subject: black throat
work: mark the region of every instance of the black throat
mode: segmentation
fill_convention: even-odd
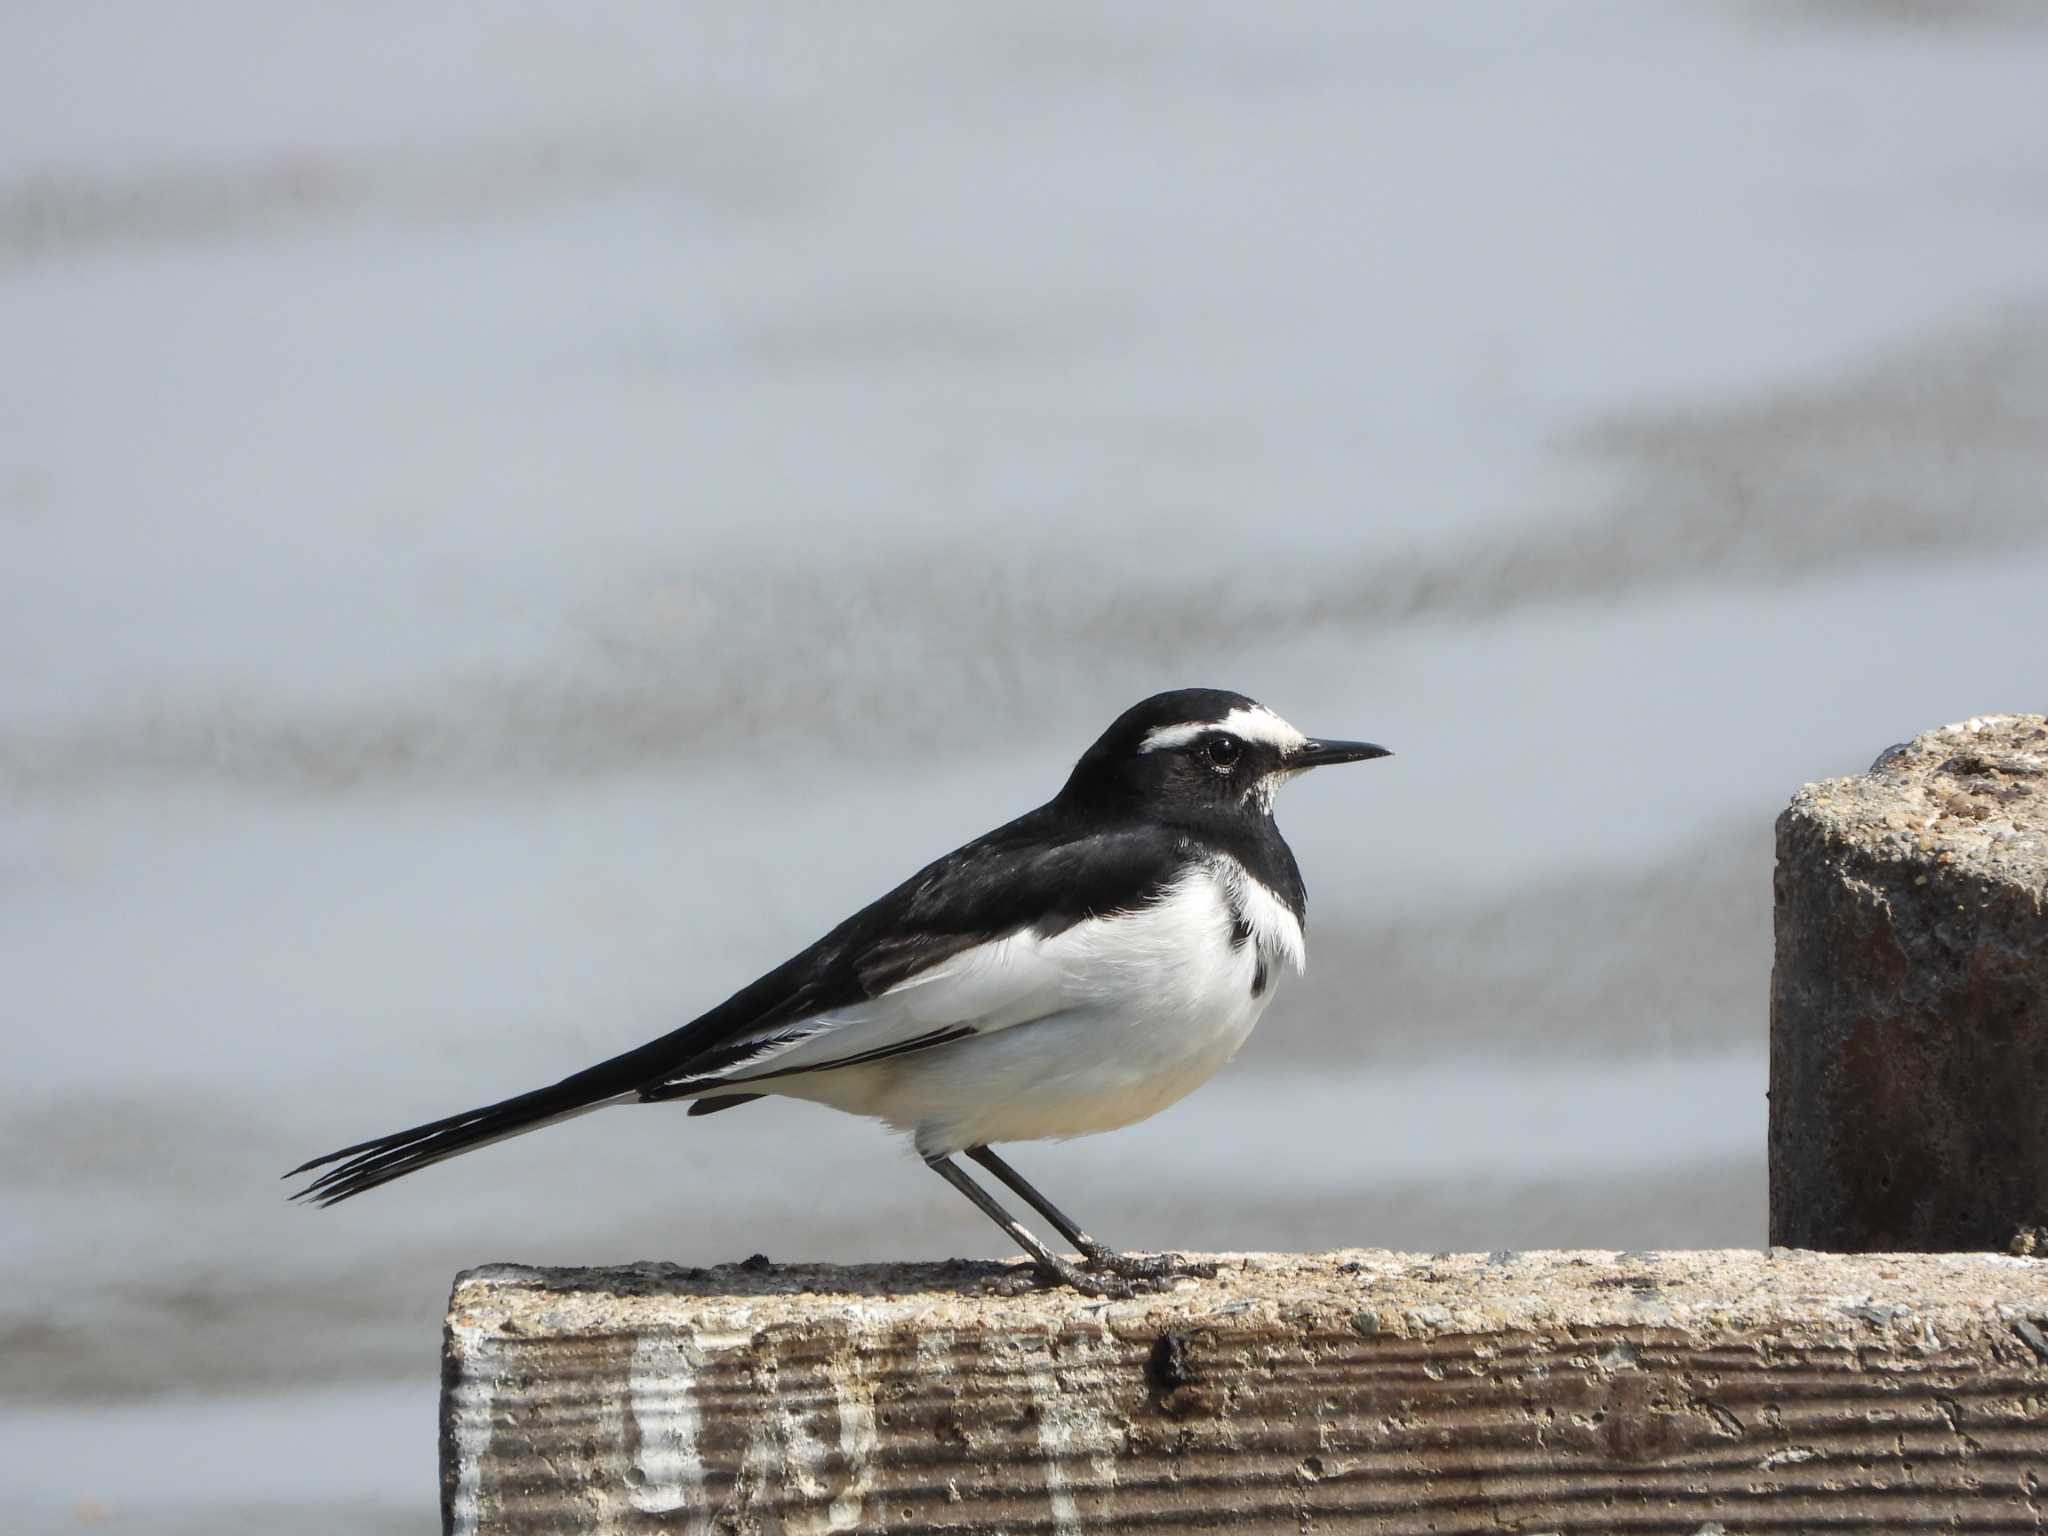
[[[1174,824],[1196,847],[1230,857],[1277,897],[1305,926],[1306,914],[1306,891],[1296,860],[1271,815],[1247,810],[1242,813],[1174,819]]]
[[[1234,860],[1286,905],[1298,921],[1306,922],[1306,894],[1299,868],[1269,809],[1249,796],[1216,803],[1186,802],[1159,804],[1101,773],[1090,773],[1086,758],[1060,794],[1028,820],[1043,818],[1068,826],[1074,832],[1117,832],[1156,847],[1171,843],[1189,852],[1225,855]]]

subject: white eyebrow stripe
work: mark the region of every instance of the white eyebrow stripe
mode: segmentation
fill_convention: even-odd
[[[1189,722],[1159,727],[1148,733],[1139,747],[1140,754],[1182,746],[1211,731],[1225,731],[1246,740],[1270,745],[1284,751],[1292,751],[1304,745],[1309,739],[1290,724],[1262,706],[1236,708],[1220,721]]]

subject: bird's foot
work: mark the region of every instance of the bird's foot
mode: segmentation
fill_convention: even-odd
[[[1185,1255],[1170,1253],[1147,1255],[1122,1253],[1099,1247],[1084,1252],[1084,1260],[1089,1270],[1129,1280],[1171,1281],[1186,1278],[1209,1278],[1217,1275],[1217,1267],[1213,1262],[1188,1259]]]
[[[1047,1280],[1092,1296],[1120,1299],[1159,1292],[1168,1287],[1163,1275],[1128,1273],[1100,1266],[1091,1255],[1079,1266],[1061,1257],[1052,1265],[1040,1265],[1040,1272]]]
[[[1033,1289],[1066,1287],[1086,1296],[1108,1299],[1124,1299],[1165,1290],[1168,1283],[1159,1277],[1145,1276],[1125,1277],[1092,1269],[1057,1255],[1034,1260],[1030,1269],[1013,1270],[988,1287],[1001,1295],[1021,1295]]]

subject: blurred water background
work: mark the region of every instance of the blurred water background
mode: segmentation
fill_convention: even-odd
[[[437,1324],[452,1273],[469,1263],[992,1255],[1000,1237],[873,1126],[772,1101],[713,1121],[621,1110],[499,1147],[328,1214],[286,1207],[276,1175],[309,1153],[531,1086],[676,1025],[937,853],[1043,798],[1119,708],[1167,685],[1241,688],[1313,731],[1388,741],[1393,761],[1296,785],[1280,806],[1312,891],[1311,964],[1224,1077],[1153,1123],[1017,1158],[1106,1237],[1133,1246],[1647,1247],[1761,1242],[1770,822],[1790,792],[1922,728],[1982,710],[2041,707],[2048,642],[2048,15],[2025,3],[1021,6],[207,4],[13,4],[0,14],[0,991],[0,1524],[13,1531],[433,1530]]]

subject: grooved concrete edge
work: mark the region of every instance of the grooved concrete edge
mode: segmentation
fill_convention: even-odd
[[[497,1263],[463,1272],[451,1296],[449,1326],[455,1345],[490,1335],[577,1337],[658,1328],[686,1318],[692,1328],[751,1333],[773,1327],[901,1325],[1014,1331],[1108,1326],[1120,1330],[1228,1320],[1238,1327],[1284,1324],[1349,1308],[1360,1331],[1415,1337],[1486,1333],[1546,1326],[1661,1326],[1714,1330],[1793,1322],[1860,1328],[1911,1318],[1928,1325],[2048,1316],[2048,1260],[1993,1254],[1839,1255],[1780,1249],[1657,1252],[1561,1251],[1427,1256],[1358,1249],[1313,1255],[1219,1254],[1215,1279],[1182,1281],[1170,1292],[1107,1303],[1059,1289],[1005,1294],[1022,1272],[1017,1266],[946,1264],[687,1268],[653,1261],[611,1268],[549,1269]]]

